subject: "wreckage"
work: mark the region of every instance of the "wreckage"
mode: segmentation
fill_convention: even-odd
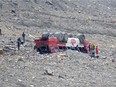
[[[75,35],[63,32],[61,32],[63,33],[59,32],[54,33],[44,32],[41,37],[35,38],[34,37],[34,42],[35,44],[34,49],[41,54],[48,53],[53,53],[63,51],[70,49],[72,50],[76,50],[80,52],[88,53],[89,55],[93,57],[98,54],[98,47],[93,44],[92,44],[86,39],[84,34],[81,34]]]

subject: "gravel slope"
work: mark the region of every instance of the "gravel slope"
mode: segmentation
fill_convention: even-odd
[[[2,35],[0,35],[0,49],[4,49],[5,51],[4,55],[0,55],[0,87],[87,87],[116,87],[116,10],[116,0],[0,0],[0,29],[2,29]],[[40,34],[45,31],[49,31],[53,32],[60,31],[64,31],[76,34],[79,33],[84,33],[88,39],[99,47],[99,52],[100,58],[92,58],[85,54],[74,51],[69,50],[65,52],[56,53],[48,55],[48,54],[44,55],[40,55],[33,50],[33,38],[42,35]],[[22,32],[26,32],[26,43],[22,46],[20,51],[17,51],[16,44],[16,39],[21,36]],[[45,72],[48,71],[48,73]]]

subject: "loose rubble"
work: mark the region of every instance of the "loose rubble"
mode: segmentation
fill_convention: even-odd
[[[0,0],[0,31],[1,29],[0,36],[0,87],[58,87],[116,87],[116,28],[116,18],[115,13],[116,15],[115,6],[116,0]],[[63,32],[67,32],[75,34],[80,33],[84,33],[91,42],[96,44],[99,48],[99,58],[92,58],[88,55],[84,53],[81,53],[77,51],[68,50],[64,52],[60,52],[56,53],[42,55],[32,49],[34,48],[33,38],[38,37],[43,33],[41,32],[47,32],[55,32],[59,31]],[[26,35],[25,43],[22,45],[20,50],[17,49],[17,38],[21,37],[21,36],[24,31]]]

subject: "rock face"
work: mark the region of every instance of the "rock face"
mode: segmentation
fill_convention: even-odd
[[[0,0],[0,28],[2,32],[0,36],[0,48],[4,48],[0,50],[0,87],[57,87],[86,87],[84,86],[91,87],[116,87],[116,10],[116,0]],[[99,58],[90,58],[88,54],[86,54],[75,51],[68,50],[68,51],[50,54],[41,55],[33,50],[34,45],[33,40],[35,37],[39,37],[43,32],[66,32],[77,35],[77,33],[84,33],[87,39],[88,39],[93,43],[98,46],[99,50]],[[25,43],[21,46],[21,50],[17,51],[17,38],[22,38],[22,33],[25,32],[26,36]],[[4,50],[4,55],[2,54]]]

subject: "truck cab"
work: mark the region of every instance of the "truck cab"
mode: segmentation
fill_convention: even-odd
[[[39,38],[35,38],[34,41],[35,44],[34,49],[35,49],[41,53],[39,54],[48,53],[53,53],[59,50],[60,49],[64,48],[65,49],[66,47],[65,43],[59,42],[59,40],[55,37],[48,37],[48,39],[42,39],[41,37]]]

